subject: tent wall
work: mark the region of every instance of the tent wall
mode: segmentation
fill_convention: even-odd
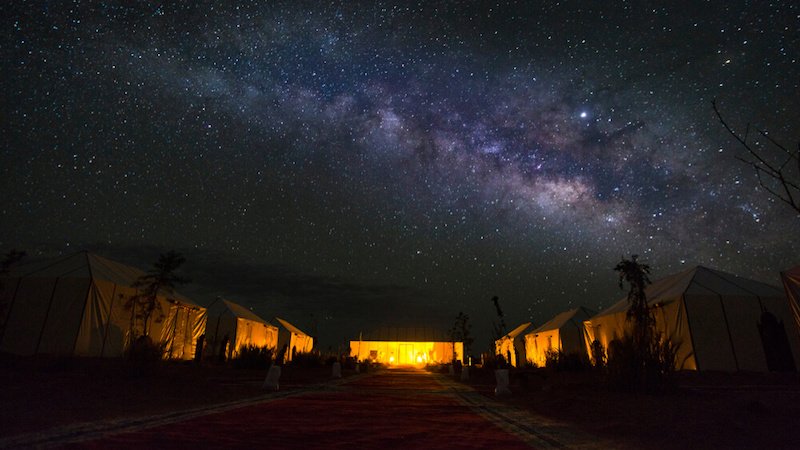
[[[249,320],[242,318],[238,318],[237,324],[236,343],[234,353],[238,353],[240,348],[247,345],[253,345],[258,347],[277,348],[277,329],[267,324]]]
[[[506,361],[513,366],[518,367],[526,362],[526,344],[523,336],[518,336],[512,339],[511,337],[505,336],[495,342],[496,354],[502,355],[504,359],[508,360],[510,354],[510,361]]]
[[[277,351],[280,351],[286,344],[286,352],[284,356],[284,361],[291,361],[295,353],[309,353],[313,348],[313,337],[303,334],[295,333],[282,328],[280,329],[278,334]]]
[[[566,354],[586,354],[585,340],[582,329],[578,329],[573,323],[567,322],[561,328],[557,329],[531,333],[525,335],[526,343],[526,359],[531,363],[541,367],[546,364],[546,354],[548,350],[559,350]]]
[[[206,342],[207,348],[203,353],[218,358],[224,354],[224,358],[230,358],[233,346],[232,342],[235,342],[236,332],[236,318],[227,309],[216,316],[212,316],[207,319],[206,330]]]
[[[165,357],[172,359],[181,359],[188,360],[193,359],[197,340],[203,332],[202,327],[198,326],[199,322],[202,322],[202,315],[195,309],[181,305],[171,303],[165,300],[160,299],[165,316],[161,324],[161,341],[165,347]]]
[[[86,295],[89,288],[89,280],[70,278],[48,278],[44,279],[29,278],[16,280],[8,279],[4,280],[4,285],[14,286],[14,292],[10,292],[7,302],[7,311],[0,344],[0,350],[22,355],[45,354],[71,354],[74,347],[84,308]]]

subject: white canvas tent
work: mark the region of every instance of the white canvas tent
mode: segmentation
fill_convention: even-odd
[[[789,363],[790,368],[795,368],[800,358],[800,337],[792,325],[792,317],[783,292],[777,287],[704,267],[698,266],[653,282],[646,289],[647,299],[656,321],[656,329],[680,345],[678,352],[678,368],[691,370],[754,371],[784,370],[767,361],[784,361]],[[596,338],[607,350],[610,341],[620,336],[631,323],[625,319],[629,304],[626,297],[584,323],[586,338],[585,344],[587,349]]]
[[[526,354],[524,336],[524,332],[528,330],[531,326],[531,322],[527,322],[520,325],[504,336],[495,341],[495,351],[497,355],[502,355],[511,366],[517,367],[526,361]]]
[[[586,352],[583,322],[593,316],[595,312],[583,307],[578,307],[558,314],[550,320],[524,336],[527,361],[540,367],[546,366],[546,355],[549,350],[560,351],[566,354],[587,354]]]
[[[309,353],[313,348],[313,338],[287,321],[281,318],[275,317],[275,321],[278,325],[278,336],[277,351],[280,352],[285,347],[284,361],[291,361],[296,353]]]
[[[235,357],[243,346],[252,345],[258,347],[276,348],[278,341],[278,329],[244,307],[228,300],[218,299],[208,307],[205,339],[207,355],[218,358],[222,355],[227,359]]]
[[[138,269],[86,252],[80,252],[67,256],[20,265],[2,280],[3,289],[0,295],[3,306],[0,310],[0,351],[23,355],[41,354],[110,357],[122,355],[131,338],[134,311],[125,305],[139,291],[131,285],[144,273]],[[158,296],[158,305],[149,322],[150,335],[154,341],[164,343],[166,358],[191,359],[194,355],[196,340],[203,332],[204,324],[203,317],[204,309],[181,295]]]
[[[800,334],[800,266],[781,272],[781,276],[787,297],[789,307],[792,313],[795,328]]]

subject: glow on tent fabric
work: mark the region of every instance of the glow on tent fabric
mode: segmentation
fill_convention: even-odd
[[[518,367],[526,362],[526,355],[524,333],[531,325],[529,321],[518,326],[506,335],[495,341],[495,351],[497,355],[502,355],[511,366]]]
[[[457,359],[463,363],[463,342],[431,342],[395,341],[350,341],[350,355],[360,361],[367,361],[391,365],[420,365],[432,363],[448,363],[453,361],[454,350]]]
[[[583,322],[596,313],[583,307],[579,307],[558,314],[539,327],[524,335],[525,342],[526,358],[530,363],[542,367],[546,365],[548,351],[560,351],[566,354],[586,354]]]
[[[206,316],[206,333],[207,355],[218,356],[223,353],[225,358],[231,358],[237,356],[242,347],[249,346],[263,347],[276,349],[278,342],[278,328],[270,324],[245,307],[230,301],[219,298],[215,303],[209,305]]]
[[[296,353],[307,353],[312,351],[314,343],[313,337],[307,334],[289,322],[281,318],[275,317],[275,321],[278,325],[278,352],[285,348],[284,361],[291,361]]]
[[[422,365],[432,363],[448,363],[454,360],[464,362],[463,342],[454,342],[447,338],[447,334],[435,328],[426,326],[412,327],[404,327],[382,326],[361,334],[360,339],[350,341],[350,356],[360,361],[368,361],[390,365]]]

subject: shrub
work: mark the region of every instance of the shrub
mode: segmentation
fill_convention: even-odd
[[[165,345],[162,343],[156,343],[148,336],[138,336],[126,350],[125,355],[128,360],[138,363],[153,363],[161,361],[165,352]]]
[[[645,349],[644,353],[638,348],[635,338],[630,334],[625,334],[622,338],[613,340],[609,345],[609,351],[607,364],[609,381],[612,387],[627,391],[656,393],[670,390],[674,384],[674,374],[676,370],[676,358],[679,345],[664,337],[659,333],[654,333]]]
[[[291,365],[299,367],[324,367],[328,362],[331,364],[339,358],[334,357],[325,359],[319,352],[315,352],[302,353],[298,353],[293,356],[291,363]]]
[[[596,339],[591,342],[591,362],[593,366],[597,369],[603,369],[605,366],[607,361],[605,349],[603,345],[599,340]]]
[[[233,367],[239,369],[264,369],[269,367],[272,362],[275,348],[263,346],[260,347],[252,344],[248,344],[240,347],[238,351],[231,361]]]
[[[490,370],[501,369],[508,369],[509,367],[504,356],[490,352],[483,355],[483,367]]]
[[[579,353],[565,353],[559,349],[556,350],[550,349],[545,352],[545,366],[546,368],[558,371],[582,371],[587,370],[590,366],[589,360],[587,356]]]

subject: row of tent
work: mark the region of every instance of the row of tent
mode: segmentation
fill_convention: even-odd
[[[137,302],[131,300],[141,292],[134,285],[143,274],[142,270],[87,252],[80,252],[63,257],[19,265],[6,277],[0,279],[0,351],[21,355],[54,355],[100,357],[116,357],[122,355],[143,327],[143,317],[136,309]],[[164,358],[189,360],[201,356],[225,359],[233,357],[245,346],[270,347],[284,352],[284,359],[288,361],[297,353],[311,352],[313,345],[313,338],[285,320],[275,317],[275,325],[264,320],[245,307],[221,298],[204,307],[177,293],[158,295],[154,313],[149,316],[147,327],[149,336],[164,347]]]
[[[697,266],[658,280],[647,286],[645,291],[657,331],[678,345],[677,366],[680,370],[764,371],[794,371],[800,368],[800,266],[781,273],[785,289],[701,266]],[[549,353],[557,350],[567,354],[591,355],[593,346],[599,343],[605,351],[612,341],[621,337],[631,325],[626,315],[630,305],[626,297],[599,313],[583,307],[563,312],[534,330],[530,323],[524,323],[496,341],[496,352],[515,366],[530,364],[544,367]]]

